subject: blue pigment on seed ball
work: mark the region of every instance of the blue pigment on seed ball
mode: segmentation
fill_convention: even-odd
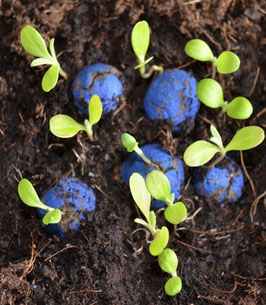
[[[170,70],[166,71],[160,75],[153,81],[148,90],[144,99],[144,110],[149,120],[157,120],[164,119],[169,121],[174,127],[174,131],[178,131],[181,130],[181,124],[187,120],[191,123],[193,123],[200,106],[196,93],[197,82],[195,78],[185,71],[176,69],[177,70]]]
[[[244,184],[244,177],[242,171],[236,163],[236,162],[227,157],[210,170],[208,170],[204,167],[199,167],[194,170],[193,182],[196,193],[201,196],[205,198],[208,202],[213,203],[217,203],[221,204],[227,202],[235,202],[241,197]]]
[[[96,93],[100,98],[102,103],[103,109],[103,115],[106,115],[117,108],[123,93],[123,86],[120,78],[121,74],[115,67],[101,63],[96,63],[82,70],[76,77],[73,83],[72,90],[73,90],[74,102],[77,108],[86,116],[88,116],[88,105],[91,98]]]
[[[148,144],[141,147],[144,155],[154,163],[159,164],[164,173],[167,177],[170,183],[171,187],[171,193],[175,193],[175,201],[180,195],[181,191],[184,181],[184,168],[182,162],[179,158],[174,158],[165,150],[158,144]],[[128,157],[125,162],[121,169],[122,180],[127,183],[128,183],[131,175],[135,172],[139,173],[143,178],[146,178],[147,174],[153,170],[157,170],[159,169],[151,165],[147,165],[136,152],[132,152]],[[151,203],[153,208],[159,208],[166,205],[163,201],[155,200]]]
[[[60,179],[59,184],[53,187],[45,193],[41,201],[48,206],[52,207],[56,209],[59,208],[63,214],[62,213],[62,218],[59,224],[50,224],[45,227],[46,231],[59,237],[62,238],[69,229],[79,230],[80,220],[85,220],[84,212],[89,212],[93,211],[96,207],[96,201],[95,196],[92,189],[86,184],[82,182],[75,178],[67,178],[69,177]],[[37,209],[38,214],[42,219],[46,212],[46,211],[42,209]]]

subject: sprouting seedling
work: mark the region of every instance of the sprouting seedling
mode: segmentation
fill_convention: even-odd
[[[165,286],[165,290],[168,295],[173,296],[177,294],[181,291],[182,287],[182,283],[181,278],[177,276],[178,259],[174,251],[168,248],[167,248],[163,250],[163,251],[158,257],[158,261],[160,268],[164,271],[168,273],[172,276],[166,283]]]
[[[154,211],[150,211],[151,200],[151,196],[148,191],[146,187],[144,178],[138,173],[133,173],[130,178],[129,183],[131,193],[134,200],[140,210],[144,216],[146,220],[138,218],[135,219],[135,222],[145,227],[152,234],[153,240],[150,244],[149,249],[150,254],[154,256],[158,256],[163,250],[166,246],[168,242],[169,238],[169,233],[168,228],[164,226],[160,229],[156,227],[156,217]]]
[[[126,148],[128,152],[132,152],[135,151],[142,159],[146,164],[151,165],[152,165],[158,168],[158,165],[153,163],[152,162],[152,161],[148,159],[140,148],[139,149],[138,143],[135,138],[131,135],[127,133],[123,133],[121,137],[121,142],[124,148]]]
[[[171,193],[171,188],[170,183],[168,179],[165,174],[158,170],[152,170],[146,177],[146,186],[148,190],[152,197],[158,200],[164,201],[167,205],[164,214],[167,221],[175,225],[179,224],[186,219],[187,215],[187,211],[186,207],[183,202],[179,201],[174,203],[174,193]]]
[[[163,72],[163,68],[161,66],[153,65],[152,66],[148,72],[145,71],[145,65],[153,59],[153,57],[151,57],[146,60],[145,59],[146,54],[149,46],[150,40],[150,29],[148,23],[145,21],[141,21],[137,23],[134,25],[131,35],[131,41],[132,47],[137,58],[138,64],[135,68],[135,69],[139,69],[140,74],[142,78],[149,78],[154,71],[158,71],[161,73]]]
[[[95,94],[91,97],[88,108],[89,118],[85,120],[83,125],[77,122],[69,116],[61,114],[55,116],[51,118],[49,123],[50,127],[50,131],[56,136],[62,138],[69,138],[74,136],[80,131],[86,131],[91,141],[93,141],[93,131],[92,126],[96,124],[100,119],[102,115],[102,104],[99,96]]]
[[[54,47],[54,38],[50,39],[49,46],[49,51],[43,38],[36,29],[29,25],[25,25],[20,34],[20,38],[23,48],[31,55],[38,57],[32,61],[30,66],[34,67],[42,65],[49,65],[51,66],[46,72],[43,77],[42,82],[42,88],[45,92],[49,92],[50,90],[54,88],[58,80],[59,74],[65,79],[67,79],[67,75],[62,69],[57,59]]]
[[[209,161],[217,152],[221,155],[209,166],[212,167],[222,160],[225,156],[228,151],[239,151],[251,149],[259,145],[264,140],[265,136],[264,131],[261,127],[255,126],[250,126],[239,129],[237,132],[229,143],[224,147],[221,137],[219,133],[215,127],[211,124],[210,129],[212,137],[208,140],[211,142],[209,142],[202,140],[197,141],[193,143],[188,147],[184,153],[183,158],[187,166],[195,167],[203,165]]]
[[[208,44],[204,41],[200,39],[193,39],[186,43],[185,49],[185,53],[192,58],[203,62],[208,61],[212,63],[212,78],[215,78],[216,68],[219,73],[223,74],[227,74],[232,73],[238,70],[240,65],[240,60],[238,56],[234,53],[230,51],[225,51],[220,54],[217,59],[214,55]]]
[[[60,209],[55,209],[46,205],[42,203],[33,186],[30,181],[24,178],[19,182],[18,187],[18,193],[20,198],[23,202],[25,204],[29,206],[46,210],[47,212],[43,218],[42,222],[46,225],[50,224],[59,223],[61,219],[61,213]]]
[[[227,113],[228,116],[234,119],[245,119],[249,118],[253,111],[253,107],[249,100],[244,97],[239,96],[233,99],[232,101],[228,102],[224,100],[223,92],[222,88],[218,82],[209,78],[207,78],[202,80],[198,83],[196,91],[197,91],[197,95],[200,101],[207,106],[211,108],[222,108],[222,112]]]

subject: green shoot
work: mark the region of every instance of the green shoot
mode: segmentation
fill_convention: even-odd
[[[232,73],[238,70],[240,65],[240,60],[238,56],[234,53],[230,51],[224,51],[216,58],[207,43],[200,39],[192,39],[186,44],[185,49],[185,53],[192,58],[203,62],[208,61],[212,63],[212,78],[215,78],[216,70],[222,74],[227,74]]]
[[[90,100],[88,108],[89,120],[85,118],[84,125],[77,122],[69,116],[61,114],[55,116],[51,118],[49,123],[50,127],[50,131],[56,136],[62,138],[69,138],[74,136],[80,131],[85,131],[89,137],[90,140],[93,141],[93,131],[92,126],[96,124],[100,119],[102,115],[102,104],[100,99],[98,95],[93,95]]]
[[[54,38],[51,39],[49,43],[49,51],[43,38],[36,29],[29,25],[25,25],[20,34],[21,43],[26,52],[33,56],[37,57],[37,59],[33,60],[30,66],[34,67],[42,65],[49,65],[51,66],[46,72],[43,77],[42,82],[42,88],[45,92],[49,92],[50,90],[54,88],[58,80],[59,74],[64,78],[67,79],[67,75],[62,69],[57,59],[54,47]]]
[[[181,291],[182,287],[182,283],[181,278],[177,276],[173,276],[167,281],[165,285],[165,289],[166,293],[170,296],[173,296],[177,294]]]
[[[150,211],[151,200],[151,196],[148,191],[146,187],[144,178],[138,173],[133,173],[130,178],[129,184],[131,193],[134,200],[139,209],[140,209],[146,220],[138,218],[135,219],[135,222],[142,225],[149,230],[153,237],[153,241],[150,244],[149,249],[150,255],[157,256],[163,251],[167,244],[169,239],[169,232],[167,228],[163,226],[161,229],[156,228],[156,219],[154,211]]]
[[[174,203],[174,193],[171,193],[171,188],[170,183],[168,179],[165,174],[158,170],[153,170],[147,175],[146,180],[146,186],[149,192],[155,200],[160,200],[166,202],[167,206],[164,213],[166,220],[172,224],[176,225],[182,222],[186,219],[187,215],[187,211],[186,207],[183,202],[179,201]]]
[[[18,187],[18,192],[19,196],[23,203],[31,207],[33,207],[43,209],[47,211],[46,215],[43,218],[43,223],[46,225],[60,222],[61,218],[61,212],[59,209],[55,209],[48,206],[42,203],[33,186],[30,182],[30,181],[26,179],[23,179],[19,182]]]
[[[238,97],[234,98],[231,102],[224,101],[223,92],[222,88],[218,82],[209,78],[201,80],[198,84],[197,89],[197,95],[200,101],[207,106],[211,108],[221,108],[223,113],[227,113],[228,116],[234,119],[245,119],[249,118],[253,111],[252,105],[249,100],[244,97]]]
[[[142,78],[149,78],[154,71],[158,71],[161,73],[163,72],[163,68],[159,66],[155,65],[152,65],[152,66],[148,72],[145,71],[145,65],[153,59],[153,57],[151,57],[146,60],[145,59],[146,54],[149,46],[150,40],[150,29],[148,23],[145,21],[141,21],[137,23],[134,25],[131,35],[131,42],[133,50],[137,58],[138,64],[135,68],[135,69],[139,69],[140,74]]]
[[[188,147],[184,153],[183,158],[187,166],[195,167],[203,165],[209,161],[216,153],[220,154],[219,158],[212,163],[210,167],[212,167],[222,160],[225,156],[228,151],[238,150],[241,151],[251,149],[259,145],[263,141],[265,137],[264,130],[257,126],[251,126],[245,127],[239,130],[228,144],[224,147],[221,137],[219,133],[215,127],[211,124],[210,129],[212,136],[209,140],[209,142],[202,140],[197,141],[193,143]]]
[[[178,259],[174,251],[168,248],[166,248],[158,257],[158,262],[161,269],[166,272],[172,275],[172,276],[176,276],[177,275],[176,271],[178,266]]]

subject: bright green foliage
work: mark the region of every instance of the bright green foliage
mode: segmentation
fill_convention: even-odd
[[[169,232],[167,227],[163,226],[161,229],[157,229],[155,236],[149,247],[149,251],[152,256],[157,256],[162,253],[162,252],[167,245],[169,240]]]
[[[33,186],[30,182],[30,181],[26,179],[23,179],[19,182],[18,187],[18,193],[20,198],[23,202],[25,204],[31,207],[40,208],[46,210],[47,212],[43,219],[43,223],[46,225],[53,223],[58,223],[61,219],[61,211],[58,209],[54,209],[42,203]]]
[[[232,73],[238,70],[240,65],[240,60],[238,56],[234,53],[230,51],[224,51],[216,58],[207,43],[200,39],[192,39],[186,44],[185,49],[186,54],[194,59],[205,62],[206,61],[210,61],[213,67],[212,78],[214,78],[216,69],[217,67],[218,72],[222,74],[227,74]]]
[[[265,137],[264,130],[257,126],[250,126],[240,129],[226,147],[224,148],[221,137],[219,133],[215,127],[211,125],[211,131],[212,137],[209,139],[212,143],[203,140],[197,141],[191,144],[186,150],[183,156],[185,163],[189,166],[194,167],[202,165],[206,163],[218,152],[220,153],[220,157],[214,162],[213,166],[223,159],[228,151],[237,150],[241,151],[246,150],[253,148],[257,146],[263,141]]]
[[[209,62],[215,61],[215,58],[212,51],[206,42],[200,39],[193,39],[189,41],[188,41],[186,45],[185,46],[185,53],[192,58],[197,60],[205,62],[206,61],[211,61]]]
[[[178,265],[178,259],[175,253],[172,249],[168,248],[165,248],[162,253],[159,255],[158,260],[159,265],[162,270],[172,275],[172,276],[176,276],[176,272]]]
[[[172,277],[167,281],[165,285],[165,289],[166,293],[170,296],[173,296],[177,294],[181,291],[182,287],[182,282],[180,277],[176,276]]]
[[[48,92],[55,87],[60,73],[60,75],[67,79],[67,74],[62,70],[58,61],[56,55],[54,47],[54,38],[50,39],[49,46],[50,53],[42,37],[36,29],[29,25],[27,25],[21,30],[20,37],[21,43],[24,49],[30,54],[38,58],[32,61],[31,67],[35,67],[41,65],[52,65],[46,72],[43,78],[42,83],[42,89],[46,92]]]
[[[100,119],[102,114],[102,104],[100,99],[98,95],[93,95],[90,100],[88,108],[89,120],[85,120],[83,125],[77,122],[69,116],[60,114],[55,116],[51,118],[49,124],[51,132],[56,136],[62,138],[69,138],[74,136],[80,131],[86,131],[91,141],[93,141],[93,133],[92,126],[97,123]]]
[[[243,97],[238,97],[234,98],[231,102],[224,101],[223,90],[218,82],[209,78],[207,78],[200,81],[197,86],[197,95],[200,101],[207,106],[211,108],[222,108],[222,111],[227,113],[228,116],[235,119],[245,119],[249,118],[253,111],[253,108],[249,100]]]
[[[135,69],[139,69],[139,70],[141,77],[146,78],[150,77],[153,72],[154,71],[158,71],[161,73],[163,72],[163,68],[159,66],[153,65],[149,71],[147,73],[145,70],[145,65],[153,59],[153,57],[151,57],[146,60],[145,59],[146,54],[149,46],[150,40],[150,29],[148,23],[145,21],[141,21],[137,23],[134,25],[131,35],[131,41],[132,47],[137,58],[138,64],[135,68]]]
[[[179,201],[171,205],[166,208],[164,213],[165,219],[169,222],[174,225],[176,225],[184,221],[187,217],[187,211],[186,207],[183,202]]]
[[[227,74],[232,73],[238,70],[240,65],[240,60],[238,56],[234,53],[230,51],[225,51],[221,53],[217,59],[216,63],[217,67],[217,71],[222,74]]]

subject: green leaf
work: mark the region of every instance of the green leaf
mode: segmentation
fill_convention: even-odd
[[[178,266],[178,259],[174,251],[169,248],[165,248],[162,253],[159,255],[158,260],[159,265],[162,270],[174,276],[176,275],[176,271]]]
[[[220,150],[218,146],[203,140],[199,140],[191,144],[186,150],[183,156],[184,161],[188,166],[195,167],[202,165],[206,163],[218,152],[220,152]]]
[[[157,170],[152,170],[146,177],[146,186],[149,192],[152,196],[154,198],[157,200],[161,200],[162,201],[167,202],[167,199],[170,197],[171,187],[168,179],[161,171]]]
[[[154,238],[149,247],[149,251],[152,256],[158,256],[163,251],[167,244],[169,239],[169,232],[167,227],[163,226],[162,228],[157,230],[155,238]]]
[[[223,147],[223,144],[222,139],[217,129],[212,125],[210,125],[210,129],[212,136],[209,140],[215,144],[219,147],[221,147],[219,148]]]
[[[121,141],[124,148],[126,148],[128,152],[132,152],[138,144],[138,143],[134,137],[127,133],[123,133],[121,137]]]
[[[42,88],[45,92],[49,92],[50,90],[54,88],[58,80],[59,74],[59,66],[57,65],[53,65],[47,70],[43,77],[42,82]]]
[[[137,173],[133,173],[130,178],[129,183],[131,193],[134,200],[138,207],[141,211],[145,217],[148,222],[149,222],[151,197],[146,187],[144,178],[139,174]]]
[[[133,68],[136,69],[138,69],[142,67],[143,66],[144,66],[153,59],[153,56],[147,59],[148,60],[143,61],[142,62],[140,58],[139,62],[140,60],[141,62]]]
[[[187,43],[185,47],[185,53],[189,56],[197,60],[202,61],[212,61],[214,60],[214,56],[210,48],[206,42],[200,39],[193,39],[188,42]]]
[[[182,282],[180,277],[176,276],[174,276],[167,281],[165,285],[165,291],[169,296],[173,296],[177,294],[181,291],[182,287]]]
[[[30,67],[35,67],[41,65],[51,65],[51,60],[46,58],[36,58],[38,59],[33,60],[30,65]]]
[[[149,216],[149,221],[150,225],[154,228],[156,227],[156,217],[154,211],[150,211]]]
[[[240,60],[238,56],[234,53],[230,51],[225,51],[221,53],[217,59],[216,63],[217,67],[217,71],[222,74],[227,74],[232,73],[238,70],[240,65]]]
[[[59,223],[61,219],[61,213],[60,209],[54,209],[54,210],[47,212],[43,218],[43,220],[42,220],[45,225],[57,223]]]
[[[253,107],[249,100],[244,97],[236,97],[229,103],[226,109],[227,115],[232,118],[235,119],[246,119],[250,117],[253,111]]]
[[[69,138],[75,136],[78,132],[82,130],[86,131],[84,125],[78,123],[73,119],[66,115],[60,114],[51,118],[49,123],[50,127],[50,131],[56,136],[62,138]]]
[[[134,25],[131,35],[131,42],[134,52],[137,57],[142,57],[144,61],[144,59],[148,49],[150,41],[150,31],[148,23],[145,21],[141,21],[137,23]]]
[[[57,59],[54,47],[54,43],[55,39],[53,37],[51,40],[50,38],[49,46],[50,52],[52,56],[55,61],[56,64],[57,60]]]
[[[48,58],[50,58],[50,54],[49,54],[45,43],[42,37],[36,29],[29,25],[26,25],[22,30],[20,34],[20,38],[23,48],[30,54],[37,57]]]
[[[255,147],[262,143],[265,137],[264,130],[261,128],[257,126],[249,126],[243,128],[238,131],[230,142],[225,148],[225,152],[236,150],[242,151],[243,150],[247,150]]]
[[[166,208],[164,213],[166,220],[172,224],[176,225],[184,221],[187,217],[187,211],[186,207],[183,202],[177,202],[172,205],[171,205]]]
[[[102,115],[102,104],[100,98],[97,94],[95,94],[91,97],[88,108],[89,117],[89,121],[91,126],[97,123],[100,119]]]
[[[207,78],[200,81],[197,86],[196,92],[199,99],[202,103],[211,108],[215,108],[222,107],[222,106],[224,102],[223,94],[223,90],[219,83],[213,79]]]
[[[18,185],[18,193],[20,198],[23,202],[25,204],[31,207],[41,208],[47,210],[48,207],[41,202],[33,186],[30,181],[24,178],[25,179],[20,180],[19,184]]]

